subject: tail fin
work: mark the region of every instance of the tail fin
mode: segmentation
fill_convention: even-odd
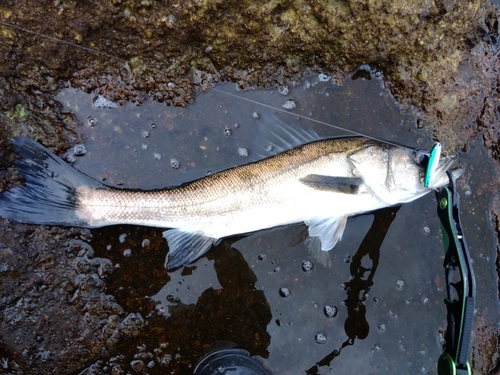
[[[0,217],[26,223],[59,225],[86,226],[87,223],[77,216],[75,210],[77,204],[76,189],[81,186],[101,187],[105,186],[75,169],[42,145],[32,140],[22,137],[12,138],[12,144],[17,155],[14,165],[15,169],[26,179],[25,183],[5,192],[0,195]]]

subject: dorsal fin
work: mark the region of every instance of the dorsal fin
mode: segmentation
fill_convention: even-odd
[[[256,155],[262,158],[268,157],[287,150],[321,139],[312,128],[304,129],[292,122],[285,122],[275,114],[269,113],[262,113],[255,121],[258,133],[258,137],[255,140],[256,144],[250,146]]]

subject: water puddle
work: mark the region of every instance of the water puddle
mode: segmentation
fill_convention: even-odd
[[[147,323],[139,338],[121,344],[122,368],[129,369],[140,344],[150,352],[160,353],[147,371],[151,374],[169,373],[188,374],[200,358],[215,346],[231,342],[255,355],[275,374],[422,373],[434,373],[442,347],[440,334],[446,326],[445,290],[442,246],[434,196],[430,194],[412,203],[349,219],[343,239],[327,256],[323,264],[310,255],[306,243],[297,241],[305,227],[297,225],[262,231],[245,237],[237,236],[222,241],[191,267],[169,272],[162,269],[167,247],[161,237],[161,229],[121,226],[94,230],[93,247],[97,256],[110,258],[114,264],[120,264],[107,286],[124,309],[141,309]],[[299,86],[292,83],[280,89],[239,92],[233,84],[220,85],[217,89],[252,100],[248,101],[216,91],[198,95],[195,104],[183,109],[169,107],[150,101],[139,107],[126,103],[121,106],[71,88],[61,91],[57,99],[81,120],[88,152],[73,164],[81,171],[112,186],[148,189],[176,185],[259,158],[259,122],[269,114],[285,121],[312,128],[320,135],[327,137],[346,133],[298,116],[305,116],[375,137],[415,147],[429,148],[433,143],[425,133],[417,128],[417,114],[401,110],[375,74],[361,71],[346,80],[342,86],[335,86],[330,76],[307,74]],[[459,159],[467,171],[460,181],[464,225],[478,280],[477,312],[492,324],[497,324],[496,279],[494,237],[488,217],[490,163],[481,144],[475,144]],[[255,101],[281,109],[287,113],[259,105]],[[128,241],[120,242],[120,233],[128,233]]]
[[[183,109],[171,107],[149,100],[139,107],[129,103],[120,106],[116,103],[104,105],[100,96],[89,95],[80,90],[69,88],[61,91],[56,99],[62,103],[65,109],[75,114],[84,125],[79,131],[88,139],[86,146],[88,150],[84,158],[77,159],[75,166],[84,172],[113,186],[138,187],[145,189],[173,186],[234,166],[243,164],[261,158],[256,149],[260,149],[259,126],[266,117],[274,116],[283,121],[314,129],[321,136],[353,135],[347,132],[307,120],[299,115],[378,138],[414,147],[431,147],[432,143],[423,131],[419,131],[416,126],[416,114],[401,111],[388,90],[384,89],[382,80],[367,73],[347,80],[343,86],[334,85],[330,77],[309,74],[300,85],[287,87],[280,90],[257,90],[239,93],[233,83],[217,86],[218,90],[241,96],[246,100],[215,91],[198,95],[195,104]],[[296,107],[287,109],[292,101]]]

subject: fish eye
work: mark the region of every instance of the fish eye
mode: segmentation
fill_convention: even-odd
[[[423,167],[427,166],[427,165],[429,161],[429,155],[427,151],[421,150],[415,150],[413,153],[413,159],[416,164]]]

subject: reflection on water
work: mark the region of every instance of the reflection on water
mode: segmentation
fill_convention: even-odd
[[[176,310],[178,306],[193,305],[198,301],[203,292],[210,288],[213,290],[219,290],[223,288],[218,281],[213,262],[203,257],[204,260],[191,269],[183,268],[177,270],[169,273],[170,281],[156,294],[151,298],[159,303],[157,306],[157,311],[167,318]],[[195,280],[203,280],[203,283],[195,284]],[[194,277],[185,277],[192,276],[195,273]]]
[[[267,327],[271,337],[268,364],[276,374],[294,374],[298,369],[312,373],[328,373],[331,368],[338,374],[369,373],[375,368],[388,369],[409,373],[419,373],[423,364],[430,371],[441,352],[436,333],[445,321],[444,304],[441,310],[442,293],[432,281],[441,273],[441,248],[438,220],[428,213],[434,211],[434,201],[430,196],[416,202],[402,206],[396,217],[397,207],[376,212],[373,219],[365,215],[349,220],[342,240],[329,254],[333,267],[328,268],[316,262],[311,272],[304,272],[300,266],[308,253],[307,246],[303,243],[291,248],[286,244],[295,228],[285,228],[255,234],[233,245],[245,255],[258,278],[257,286],[266,292],[273,314],[273,322]],[[332,319],[324,314],[325,305],[338,307],[338,314]],[[290,289],[290,297],[282,298],[277,291],[283,285]],[[315,340],[316,333],[322,333],[328,340],[322,345]],[[419,230],[422,223],[432,231],[431,235]],[[402,287],[397,283],[402,280],[406,281]],[[414,349],[421,353],[415,358]],[[416,226],[414,232],[408,229]]]
[[[443,255],[434,195],[430,194],[399,209],[390,209],[349,219],[343,239],[327,256],[332,266],[326,267],[309,255],[306,243],[295,240],[304,232],[301,225],[271,229],[240,238],[235,237],[224,240],[193,265],[170,273],[162,268],[167,247],[161,236],[161,229],[134,227],[116,227],[93,230],[95,255],[113,260],[115,271],[107,283],[108,289],[126,311],[140,311],[147,323],[140,337],[132,342],[124,340],[118,350],[125,357],[123,369],[132,361],[140,343],[152,353],[160,353],[147,373],[160,375],[166,371],[187,375],[200,358],[216,346],[231,342],[257,356],[276,374],[429,373],[434,373],[442,349],[438,335],[446,326]],[[148,189],[175,185],[253,160],[260,141],[256,132],[258,122],[273,110],[214,91],[198,96],[195,104],[183,110],[148,101],[141,108],[127,104],[113,108],[97,108],[91,96],[68,88],[57,98],[81,119],[88,152],[74,163],[78,169],[111,185]],[[280,108],[288,107],[291,114],[275,113],[283,120],[314,128],[321,136],[339,135],[338,131],[295,116],[303,115],[392,141],[413,146],[429,147],[431,141],[416,126],[416,115],[402,112],[378,79],[365,72],[346,80],[343,86],[336,86],[325,76],[305,75],[301,85],[288,84],[287,90],[261,90],[237,92],[234,85],[223,85],[218,88]],[[496,296],[493,240],[487,217],[488,194],[481,177],[489,176],[482,148],[473,146],[461,159],[466,168],[465,178],[460,181],[459,188],[469,193],[462,202],[464,226],[478,279],[478,311],[494,323],[497,306],[491,306],[492,296]],[[123,243],[118,240],[125,231],[128,235]],[[480,169],[480,176],[470,174]]]
[[[330,366],[332,361],[341,354],[342,349],[350,345],[354,345],[355,339],[363,340],[369,335],[370,327],[366,318],[366,309],[365,302],[368,295],[373,284],[373,279],[378,266],[380,255],[380,248],[391,223],[395,218],[399,207],[395,207],[382,210],[376,211],[374,221],[359,248],[352,258],[350,265],[351,279],[344,284],[346,290],[347,298],[344,302],[347,310],[347,318],[344,323],[345,332],[348,338],[341,346],[338,350],[333,350],[330,354],[318,361],[316,365],[307,371],[307,374],[318,374],[319,367]],[[363,260],[364,264],[369,263],[367,267],[363,266]]]
[[[176,327],[178,331],[171,334],[181,334],[185,337],[171,340],[183,348],[191,351],[195,349],[200,357],[208,351],[212,346],[222,342],[230,342],[255,354],[266,357],[269,343],[269,335],[266,330],[272,316],[264,292],[255,288],[257,278],[249,267],[241,253],[231,248],[230,242],[226,241],[207,255],[208,261],[198,262],[190,272],[192,277],[185,276],[186,280],[195,280],[206,288],[192,304],[185,303],[180,295],[172,300],[168,297],[160,301],[161,296],[157,295],[153,298],[159,299],[160,305],[169,305],[169,316],[163,323],[169,327]],[[208,287],[208,283],[196,273],[206,274],[206,271],[198,272],[198,268],[211,268],[210,272],[214,272],[220,285]],[[176,281],[174,287],[179,285]]]

